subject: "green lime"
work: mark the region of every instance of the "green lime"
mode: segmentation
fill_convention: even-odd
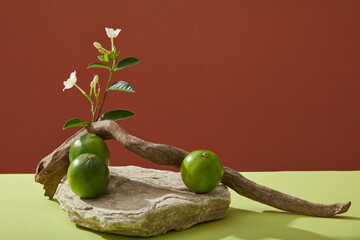
[[[221,162],[219,158],[216,154],[211,151],[207,150],[195,150],[187,155],[183,161],[180,169],[181,171],[181,176],[184,183],[187,187],[195,192],[202,193],[210,192],[212,190],[220,183],[223,175],[223,168]]]
[[[108,148],[104,140],[95,134],[88,133],[84,135],[83,135],[76,140],[71,146],[69,154],[69,159],[70,163],[76,158],[80,155],[84,153],[92,153],[97,155],[102,159],[104,160],[107,165],[109,164],[110,156]]]
[[[104,161],[98,156],[92,153],[86,153],[82,154],[72,161],[68,169],[67,176],[70,187],[74,193],[83,198],[93,198],[103,193],[106,189],[108,185],[110,177],[108,167]]]

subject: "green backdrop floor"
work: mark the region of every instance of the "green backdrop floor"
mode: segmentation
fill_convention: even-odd
[[[258,183],[310,201],[325,203],[345,202],[352,201],[352,205],[348,212],[333,218],[318,218],[286,213],[242,197],[231,191],[232,202],[227,216],[220,220],[199,224],[180,232],[173,231],[161,236],[150,239],[164,239],[168,240],[185,239],[210,240],[214,239],[235,240],[249,239],[260,240],[280,239],[289,240],[305,239],[318,240],[360,240],[360,171],[348,171],[330,172],[321,172],[253,172],[243,173],[243,175]],[[112,240],[133,239],[135,238],[97,232],[81,227],[69,221],[65,212],[61,210],[56,200],[50,200],[44,197],[42,185],[35,183],[33,174],[2,174],[0,178],[0,239],[6,240],[19,239],[41,240],[72,239],[105,239]]]

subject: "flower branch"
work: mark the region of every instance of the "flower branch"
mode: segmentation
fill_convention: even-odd
[[[133,93],[135,92],[131,85],[124,81],[119,81],[112,84],[112,79],[115,72],[127,67],[138,64],[141,61],[133,57],[125,58],[119,61],[118,60],[120,52],[117,52],[116,47],[114,44],[114,39],[118,36],[122,29],[105,28],[106,33],[111,41],[111,50],[105,49],[100,43],[96,42],[93,43],[94,47],[102,54],[97,57],[103,63],[95,62],[89,64],[87,68],[103,68],[109,70],[109,77],[101,103],[99,102],[100,88],[99,78],[96,74],[90,85],[90,90],[89,95],[76,84],[77,80],[75,71],[71,73],[70,78],[66,81],[64,83],[65,88],[63,90],[72,88],[75,85],[91,103],[92,122],[106,120],[119,120],[133,116],[136,114],[126,110],[115,110],[102,114],[102,112],[109,90],[115,90]],[[69,120],[65,123],[64,128],[80,126],[87,126],[91,123],[82,121],[77,118],[74,118]],[[95,99],[93,101],[93,95]]]

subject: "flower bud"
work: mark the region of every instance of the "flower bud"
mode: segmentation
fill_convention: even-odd
[[[93,44],[95,48],[100,49],[102,49],[102,45],[100,43],[96,42],[93,43]]]
[[[99,79],[98,75],[95,75],[91,83],[90,82],[90,87],[93,88],[95,88],[96,84],[97,84]]]

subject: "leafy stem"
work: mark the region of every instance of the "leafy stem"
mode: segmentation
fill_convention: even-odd
[[[110,76],[108,81],[107,86],[105,90],[104,97],[103,97],[101,105],[99,110],[98,113],[96,120],[97,122],[99,118],[104,104],[107,94],[109,90],[109,88],[111,81],[114,71],[112,70],[110,70]]]
[[[135,113],[125,110],[115,110],[107,112],[101,115],[106,98],[109,91],[113,90],[133,93],[135,92],[131,85],[124,81],[119,81],[111,85],[112,78],[114,73],[124,68],[138,64],[141,61],[133,57],[128,57],[123,59],[118,62],[118,59],[120,52],[117,52],[113,39],[117,37],[121,30],[119,29],[105,28],[107,34],[111,41],[111,50],[104,49],[100,43],[96,42],[92,43],[101,55],[97,56],[101,62],[93,62],[89,64],[87,68],[101,68],[109,70],[110,74],[100,107],[99,106],[99,101],[100,89],[99,78],[96,74],[93,80],[90,84],[90,90],[89,95],[77,85],[76,71],[72,72],[69,79],[64,82],[64,89],[62,90],[73,88],[71,87],[76,86],[90,102],[91,104],[92,121],[113,120],[113,121],[127,118],[135,115]],[[88,126],[90,122],[85,122],[77,118],[73,118],[64,123],[64,129],[67,128],[81,126]],[[96,97],[94,101],[93,95]]]
[[[98,121],[100,117],[102,109],[108,93],[111,82],[112,77],[114,73],[116,70],[117,65],[118,55],[116,52],[116,49],[114,45],[113,47],[113,40],[111,37],[112,46],[112,50],[110,53],[111,59],[112,57],[112,65],[110,70],[109,68],[110,74],[110,76],[106,87],[100,108],[98,112],[98,114],[96,118],[96,121]],[[94,118],[93,121],[94,123]],[[109,64],[110,66],[110,63]]]
[[[93,112],[92,122],[94,122],[95,118],[95,115],[97,111],[98,107],[99,100],[99,96],[100,88],[98,92],[97,95],[95,91],[95,96],[96,104],[95,108]]]

